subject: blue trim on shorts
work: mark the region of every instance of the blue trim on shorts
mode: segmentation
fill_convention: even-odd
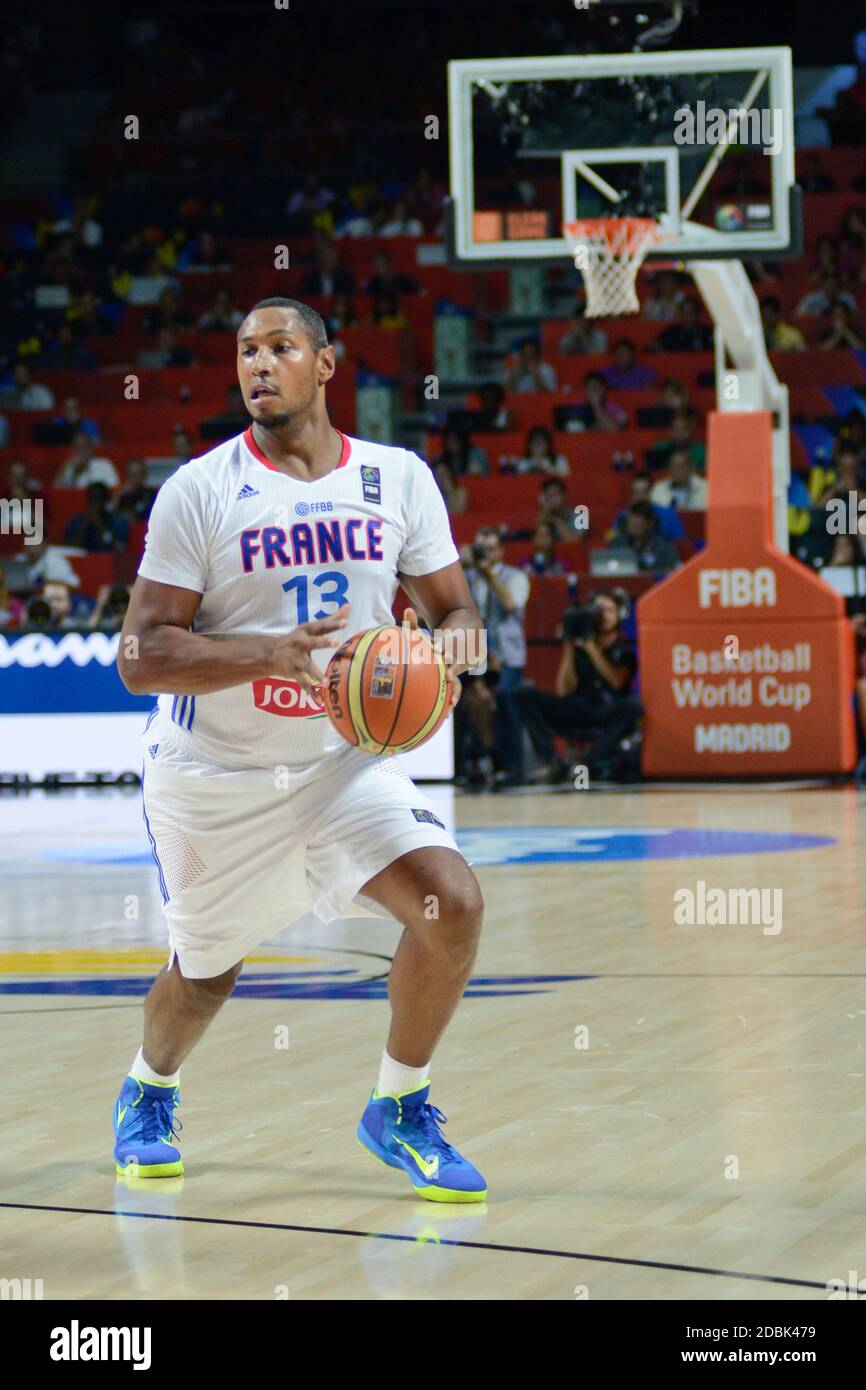
[[[162,866],[157,851],[156,843],[149,824],[144,798],[144,780],[145,772],[143,763],[142,770],[141,786],[142,798],[142,812],[152,853],[158,872],[158,879],[164,906],[168,903],[170,899],[166,885]]]
[[[171,715],[171,720],[180,727],[191,731],[195,712],[195,696],[185,696],[175,695],[172,702]]]

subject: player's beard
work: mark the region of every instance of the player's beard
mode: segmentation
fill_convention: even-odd
[[[287,412],[275,415],[273,414],[265,418],[256,418],[255,423],[262,429],[266,431],[278,433],[296,417],[291,413]]]
[[[285,409],[279,413],[271,414],[264,417],[254,417],[259,427],[269,432],[279,434],[286,430],[290,433],[298,426],[309,413],[316,398],[317,388],[316,384],[312,381],[308,398],[294,408]]]

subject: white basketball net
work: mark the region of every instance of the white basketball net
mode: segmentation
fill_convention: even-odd
[[[574,266],[582,273],[587,295],[585,317],[623,315],[638,312],[640,307],[636,291],[637,273],[650,247],[661,239],[662,232],[657,222],[647,218],[610,218],[606,219],[590,219],[565,224],[563,231],[574,247]]]

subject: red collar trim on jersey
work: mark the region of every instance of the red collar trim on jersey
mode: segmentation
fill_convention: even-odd
[[[337,432],[340,436],[342,440],[342,448],[340,458],[336,468],[342,468],[348,463],[351,453],[351,443],[350,439],[337,429]]]
[[[243,433],[243,438],[249,449],[256,459],[269,469],[273,471],[282,472],[263,453],[254,439],[252,425]],[[351,440],[339,430],[336,430],[342,441],[341,454],[336,468],[342,468],[348,463],[351,453]]]

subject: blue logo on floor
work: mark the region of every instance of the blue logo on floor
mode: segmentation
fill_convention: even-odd
[[[317,978],[309,979],[310,971],[288,970],[254,971],[241,976],[232,995],[233,999],[279,999],[369,1001],[386,1002],[388,998],[387,976],[364,977],[360,970],[335,969],[316,972]],[[144,998],[153,984],[153,976],[82,977],[29,980],[0,980],[0,996],[47,996]],[[550,992],[555,986],[595,979],[593,975],[565,974],[543,975],[504,975],[471,977],[463,994],[465,998],[519,997]]]
[[[835,843],[833,838],[780,832],[674,828],[654,829],[624,827],[538,826],[465,828],[457,831],[457,843],[469,862],[476,867],[512,864],[615,861],[717,857],[747,854],[786,852],[823,847]]]
[[[837,843],[830,837],[782,832],[711,829],[562,826],[457,828],[457,846],[475,867],[538,863],[620,861],[716,857],[816,849]],[[114,864],[153,864],[151,853],[137,841],[58,847],[44,851],[41,857],[46,860]]]

